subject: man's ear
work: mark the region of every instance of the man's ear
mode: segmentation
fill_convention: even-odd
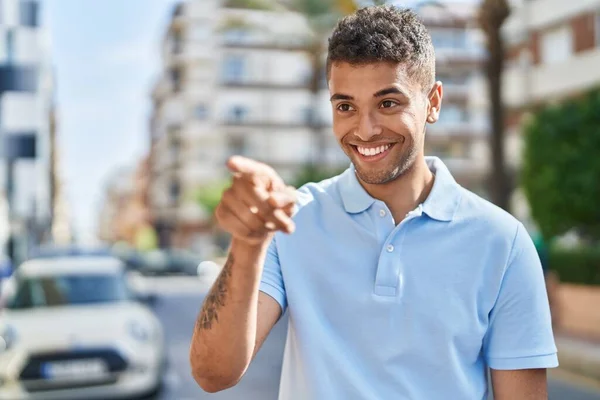
[[[441,81],[437,81],[433,86],[428,95],[428,106],[427,123],[434,123],[438,121],[441,108],[442,104],[443,92],[443,86]]]

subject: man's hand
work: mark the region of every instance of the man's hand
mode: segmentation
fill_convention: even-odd
[[[227,166],[233,174],[233,183],[224,193],[215,213],[219,225],[236,239],[254,245],[263,244],[278,230],[288,233],[292,233],[295,227],[291,218],[295,204],[295,189],[287,187],[279,176],[271,167],[256,161],[238,156],[234,156],[228,161]]]

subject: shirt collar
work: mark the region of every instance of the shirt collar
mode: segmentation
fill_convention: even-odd
[[[432,218],[442,221],[451,221],[458,206],[460,199],[460,188],[443,162],[437,157],[425,157],[428,166],[435,176],[433,187],[428,197],[422,205],[423,212]],[[355,168],[352,164],[342,175],[340,181],[340,193],[345,210],[349,213],[360,213],[368,209],[376,200],[369,195],[359,182],[355,172]]]

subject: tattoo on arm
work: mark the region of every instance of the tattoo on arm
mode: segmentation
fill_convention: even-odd
[[[218,312],[221,307],[224,306],[227,294],[228,286],[231,275],[232,266],[234,262],[234,258],[232,254],[230,254],[223,268],[217,281],[207,296],[199,316],[196,323],[196,328],[199,330],[210,330],[212,327],[213,321],[218,321]]]

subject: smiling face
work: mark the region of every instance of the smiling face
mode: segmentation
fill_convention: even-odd
[[[437,122],[441,104],[442,88],[440,83],[436,83],[431,90],[424,91],[421,83],[410,75],[403,64],[382,62],[355,66],[345,62],[333,62],[329,72],[329,85],[333,115],[333,129],[339,143],[354,165],[359,179],[368,184],[384,184],[394,180],[410,170],[416,161],[423,158],[425,124]]]

